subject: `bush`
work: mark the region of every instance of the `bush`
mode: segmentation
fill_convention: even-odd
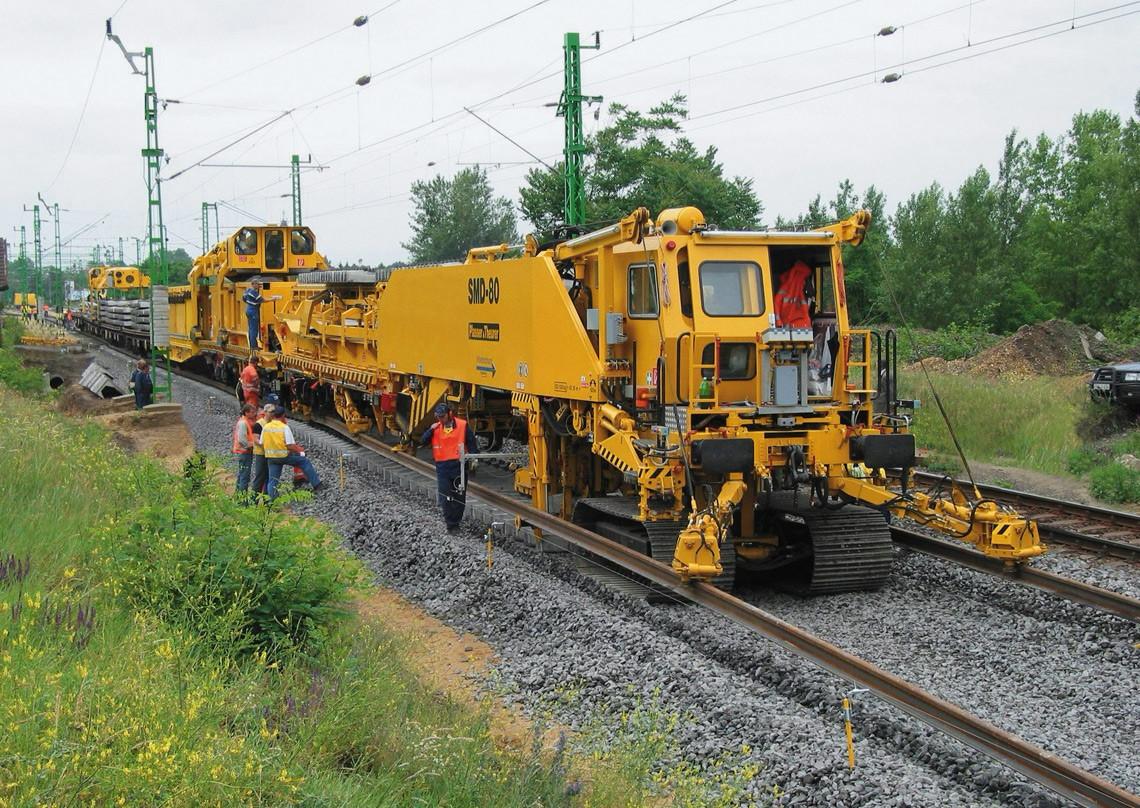
[[[1140,345],[1140,307],[1133,307],[1112,317],[1103,329],[1105,334],[1113,341],[1123,345]]]
[[[901,363],[908,364],[927,357],[939,357],[948,361],[974,356],[997,342],[999,338],[979,327],[951,324],[937,331],[899,331],[899,358]]]
[[[1113,451],[1115,455],[1130,454],[1140,456],[1140,430],[1132,430],[1122,438],[1113,443]]]
[[[343,606],[352,588],[363,580],[360,564],[338,549],[333,535],[319,523],[292,518],[271,507],[245,507],[216,490],[194,491],[193,485],[185,487],[193,496],[172,489],[170,502],[145,506],[112,527],[113,576],[132,603],[155,613],[177,626],[184,626],[214,653],[239,654],[253,650],[278,651],[288,647],[311,652],[335,622],[345,614]]]
[[[12,389],[22,393],[34,395],[41,393],[44,386],[42,372],[36,369],[24,367],[20,358],[11,348],[16,344],[23,330],[16,318],[5,318],[3,329],[4,347],[0,349],[0,382]]]
[[[1114,503],[1125,503],[1140,502],[1140,473],[1117,463],[1110,463],[1094,469],[1089,473],[1089,482],[1090,490],[1094,496],[1103,501]]]
[[[1085,441],[1093,442],[1120,432],[1128,427],[1131,422],[1131,416],[1124,408],[1102,400],[1092,400],[1086,396],[1083,401],[1080,415],[1075,425],[1075,430],[1078,437]]]
[[[1099,465],[1103,462],[1103,458],[1095,451],[1086,447],[1073,450],[1069,454],[1067,460],[1067,467],[1070,473],[1077,476],[1081,476],[1087,473]]]

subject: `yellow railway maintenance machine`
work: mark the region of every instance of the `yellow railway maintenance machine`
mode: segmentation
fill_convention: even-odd
[[[280,346],[272,326],[275,315],[283,300],[290,297],[296,273],[327,269],[327,262],[316,249],[315,238],[310,228],[267,225],[242,227],[195,260],[188,277],[188,285],[169,288],[170,352],[173,361],[182,363],[200,357],[215,378],[233,384],[250,352],[243,295],[254,279],[261,280],[264,302],[261,308],[259,344],[262,368],[273,369]]]
[[[140,268],[131,266],[125,267],[100,265],[92,267],[88,270],[88,287],[92,294],[101,297],[107,297],[106,293],[112,290],[124,291],[141,290],[151,287],[151,280]]]
[[[511,257],[507,245],[471,250],[463,263],[397,269],[384,279],[367,273],[317,272],[302,274],[278,314],[279,361],[296,408],[335,409],[354,431],[419,434],[439,400],[450,401],[473,425],[488,451],[510,436],[526,442],[528,462],[515,473],[514,487],[537,507],[576,520],[672,565],[680,577],[730,585],[737,568],[753,570],[805,592],[835,592],[878,587],[889,574],[893,548],[883,511],[912,516],[1014,564],[1043,552],[1035,524],[985,502],[970,502],[958,492],[944,500],[887,488],[887,469],[902,469],[904,481],[914,461],[914,442],[896,402],[875,389],[893,390],[891,344],[849,325],[840,247],[860,243],[871,220],[867,211],[812,232],[726,232],[707,228],[700,210],[690,207],[664,211],[654,223],[642,208],[611,227],[542,246],[529,239],[522,256]],[[774,302],[783,274],[801,261],[809,269],[810,320],[798,328],[778,327]]]

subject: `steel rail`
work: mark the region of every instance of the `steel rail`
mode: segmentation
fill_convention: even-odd
[[[896,543],[913,550],[945,559],[970,568],[1038,588],[1065,598],[1140,623],[1140,601],[1122,594],[1024,565],[1007,565],[1003,560],[982,555],[964,544],[953,544],[892,523],[891,530],[893,539]]]
[[[1052,498],[1043,495],[987,484],[978,484],[979,493],[995,501],[1048,511],[1057,511],[1098,524],[1132,531],[1139,541],[1134,543],[1083,532],[1073,527],[1057,525],[1038,519],[1038,528],[1043,538],[1093,551],[1107,554],[1135,562],[1140,562],[1140,514],[1133,513]],[[915,480],[934,486],[941,481],[952,481],[965,490],[970,488],[969,481],[957,480],[929,472],[914,471]]]
[[[1140,808],[1140,798],[1060,757],[1022,739],[882,669],[717,588],[705,583],[682,584],[672,568],[629,548],[506,495],[477,484],[470,484],[467,490],[484,503],[514,514],[531,526],[554,535],[727,618],[832,673],[866,688],[902,711],[1008,767],[1061,796],[1089,808]],[[405,468],[427,477],[435,476],[432,464],[401,453],[373,437],[357,435],[355,440]],[[221,383],[184,372],[186,378],[216,386]]]
[[[468,491],[484,503],[511,513],[532,526],[569,542],[762,635],[824,669],[868,689],[897,708],[1028,777],[1035,782],[1080,805],[1099,808],[1140,808],[1140,798],[1097,776],[966,711],[834,645],[706,583],[682,584],[671,567],[618,543],[521,502],[515,498],[477,484],[469,484]],[[429,476],[435,476],[431,464],[407,456],[372,438],[363,442],[407,469]]]

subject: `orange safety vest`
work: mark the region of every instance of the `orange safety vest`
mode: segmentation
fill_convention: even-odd
[[[249,454],[252,448],[255,444],[252,426],[244,416],[240,416],[234,428],[232,450],[234,454]],[[240,439],[244,433],[247,446],[243,447]]]
[[[260,382],[257,368],[251,364],[247,364],[243,369],[240,375],[240,379],[244,393],[260,392]]]
[[[793,328],[811,328],[811,320],[804,286],[812,270],[802,261],[797,261],[792,267],[780,275],[780,286],[774,298],[774,305],[777,327],[787,326]]]
[[[455,418],[453,427],[448,433],[442,424],[437,423],[432,432],[432,444],[433,458],[437,463],[452,460],[458,460],[460,456],[460,448],[465,444],[466,420]]]

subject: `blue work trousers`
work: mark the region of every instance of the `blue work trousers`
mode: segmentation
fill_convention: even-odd
[[[260,454],[254,454],[252,462],[252,478],[251,487],[254,495],[259,495],[264,492],[267,484],[268,476],[268,467],[264,455]]]
[[[247,333],[249,348],[251,354],[258,350],[258,338],[260,323],[260,315],[258,311],[251,315],[247,312]]]
[[[316,489],[320,484],[320,478],[314,466],[307,457],[295,453],[291,453],[283,458],[267,458],[268,474],[267,492],[271,500],[276,498],[279,481],[283,467],[287,465],[300,468],[311,486]]]
[[[250,452],[236,455],[238,461],[237,476],[236,493],[240,495],[246,494],[248,490],[250,481],[254,455]]]
[[[456,460],[436,462],[437,480],[437,501],[442,512],[448,528],[454,528],[459,526],[462,520],[465,508],[465,490],[460,489],[460,461]]]

